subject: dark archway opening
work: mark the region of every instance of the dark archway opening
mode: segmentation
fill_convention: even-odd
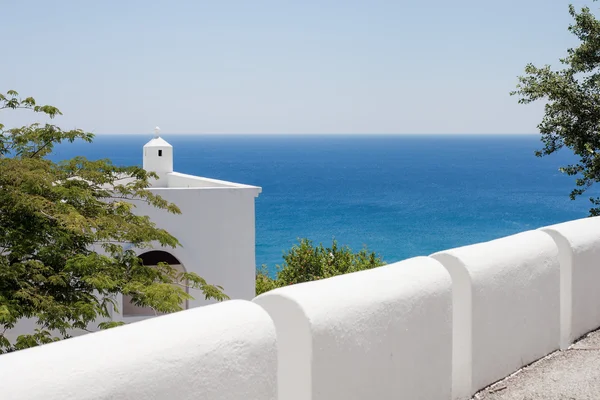
[[[178,272],[186,272],[185,268],[178,259],[168,252],[157,250],[152,250],[138,256],[146,266],[155,266],[159,263],[167,263]],[[163,315],[165,313],[158,312],[150,307],[141,307],[137,306],[131,302],[131,296],[123,295],[123,306],[122,313],[123,317],[137,317]],[[184,290],[189,294],[188,281],[185,280],[179,283],[185,286]],[[188,309],[189,305],[186,299],[181,305],[183,309]]]

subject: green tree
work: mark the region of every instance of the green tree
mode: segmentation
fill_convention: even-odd
[[[574,164],[562,167],[561,171],[576,178],[576,186],[570,194],[571,200],[581,195],[596,182],[600,179],[600,22],[591,11],[589,7],[583,7],[579,13],[572,4],[568,10],[575,21],[567,29],[579,39],[578,47],[568,49],[565,57],[559,60],[563,67],[553,70],[549,64],[539,68],[529,63],[525,69],[525,75],[520,77],[516,90],[510,94],[519,96],[519,103],[526,104],[540,100],[545,102],[545,114],[538,127],[542,135],[543,148],[535,153],[538,157],[552,154],[565,147],[571,150],[580,159]],[[592,205],[590,215],[600,215],[600,197],[590,197]]]
[[[201,290],[207,298],[222,300],[227,298],[221,287],[210,285],[195,273],[180,273],[165,263],[155,267],[145,266],[132,250],[125,250],[124,244],[146,249],[153,244],[173,248],[179,245],[177,239],[155,225],[148,217],[134,214],[135,203],[140,201],[176,214],[181,212],[177,207],[149,191],[149,179],[157,176],[138,167],[117,167],[108,160],[93,161],[78,157],[58,163],[53,162],[48,158],[56,144],[78,140],[91,142],[94,135],[80,130],[63,130],[54,124],[36,124],[9,129],[0,123],[0,353],[29,347],[68,337],[68,331],[75,328],[87,330],[96,321],[100,328],[108,328],[119,324],[114,322],[105,322],[116,305],[114,299],[118,293],[131,296],[133,304],[152,308],[158,312],[172,312],[180,310],[183,301],[190,298],[183,283]],[[23,109],[52,118],[61,114],[57,107],[37,105],[32,97],[21,99],[16,91],[9,91],[6,95],[0,94],[0,112]],[[35,331],[21,336],[12,344],[4,335],[22,318],[34,318],[39,326]]]
[[[256,282],[256,291],[257,295],[279,287],[322,279],[344,274],[375,268],[385,264],[379,256],[365,248],[355,253],[347,246],[339,246],[336,240],[333,240],[331,247],[325,247],[321,244],[315,247],[309,239],[302,239],[283,255],[284,262],[281,266],[277,266],[277,275],[274,279],[269,276],[266,266],[262,266],[257,273]]]

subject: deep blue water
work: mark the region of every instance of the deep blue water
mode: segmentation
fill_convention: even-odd
[[[366,245],[390,262],[449,248],[488,240],[554,223],[587,216],[590,203],[585,199],[572,201],[567,198],[575,180],[560,173],[557,168],[573,160],[568,151],[540,159],[532,153],[540,147],[539,135],[361,135],[280,135],[163,135],[174,147],[174,169],[180,172],[260,186],[264,189],[256,203],[257,265],[266,264],[272,269],[281,262],[282,250],[291,248],[297,238],[306,237],[318,242],[330,243],[333,238],[356,249]],[[59,160],[81,154],[91,159],[108,158],[121,165],[141,165],[142,147],[153,135],[98,135],[92,144],[71,144],[60,146],[54,157]]]

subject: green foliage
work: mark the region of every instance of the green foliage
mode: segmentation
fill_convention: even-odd
[[[87,329],[95,321],[107,318],[112,308],[116,312],[114,298],[119,293],[131,296],[134,303],[163,313],[181,310],[183,301],[192,297],[186,293],[185,285],[202,290],[206,298],[221,300],[227,299],[221,287],[210,285],[195,273],[180,273],[165,263],[155,267],[145,266],[132,250],[125,250],[124,244],[139,248],[148,248],[153,244],[173,248],[179,245],[177,239],[155,225],[148,217],[134,214],[135,202],[143,202],[175,214],[181,213],[177,207],[149,191],[149,178],[157,176],[138,167],[119,167],[106,160],[92,161],[79,157],[59,163],[52,162],[47,157],[58,143],[80,140],[91,142],[94,135],[77,129],[66,131],[47,123],[8,129],[0,123],[0,353],[29,347],[67,337],[71,328]],[[6,95],[0,94],[0,110],[26,109],[52,118],[62,114],[55,106],[38,106],[33,98],[20,99],[15,91],[9,91]],[[34,318],[40,327],[30,334],[21,336],[13,344],[3,335],[22,318]],[[99,325],[103,330],[120,324],[104,320]]]
[[[267,292],[276,288],[282,286],[277,280],[270,277],[268,273],[267,265],[263,265],[257,270],[255,286],[256,290],[256,295],[259,295],[263,293]]]
[[[560,171],[576,178],[576,187],[570,194],[571,200],[581,195],[600,178],[600,22],[587,6],[578,11],[571,5],[568,9],[575,22],[569,26],[568,30],[580,40],[579,47],[568,49],[566,57],[559,60],[563,68],[554,70],[548,65],[539,68],[529,63],[525,69],[525,75],[520,77],[516,90],[510,94],[519,96],[519,103],[526,104],[541,100],[545,102],[545,114],[538,127],[542,135],[543,149],[535,153],[538,157],[552,154],[564,147],[569,148],[580,158],[577,163],[562,167]],[[600,215],[600,197],[589,198],[593,206],[590,210],[590,215]]]
[[[386,264],[374,252],[370,252],[366,247],[355,253],[347,246],[339,246],[336,240],[333,240],[331,247],[325,247],[321,244],[315,247],[309,239],[302,239],[283,255],[284,261],[283,265],[278,266],[277,277],[273,279],[268,274],[267,269],[264,265],[257,271],[256,284],[256,291],[257,295],[279,287],[322,279],[344,274],[375,268]]]

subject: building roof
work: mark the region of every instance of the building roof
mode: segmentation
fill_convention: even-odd
[[[170,144],[160,137],[156,137],[152,139],[149,142],[144,145],[144,148],[149,147],[173,147]]]

